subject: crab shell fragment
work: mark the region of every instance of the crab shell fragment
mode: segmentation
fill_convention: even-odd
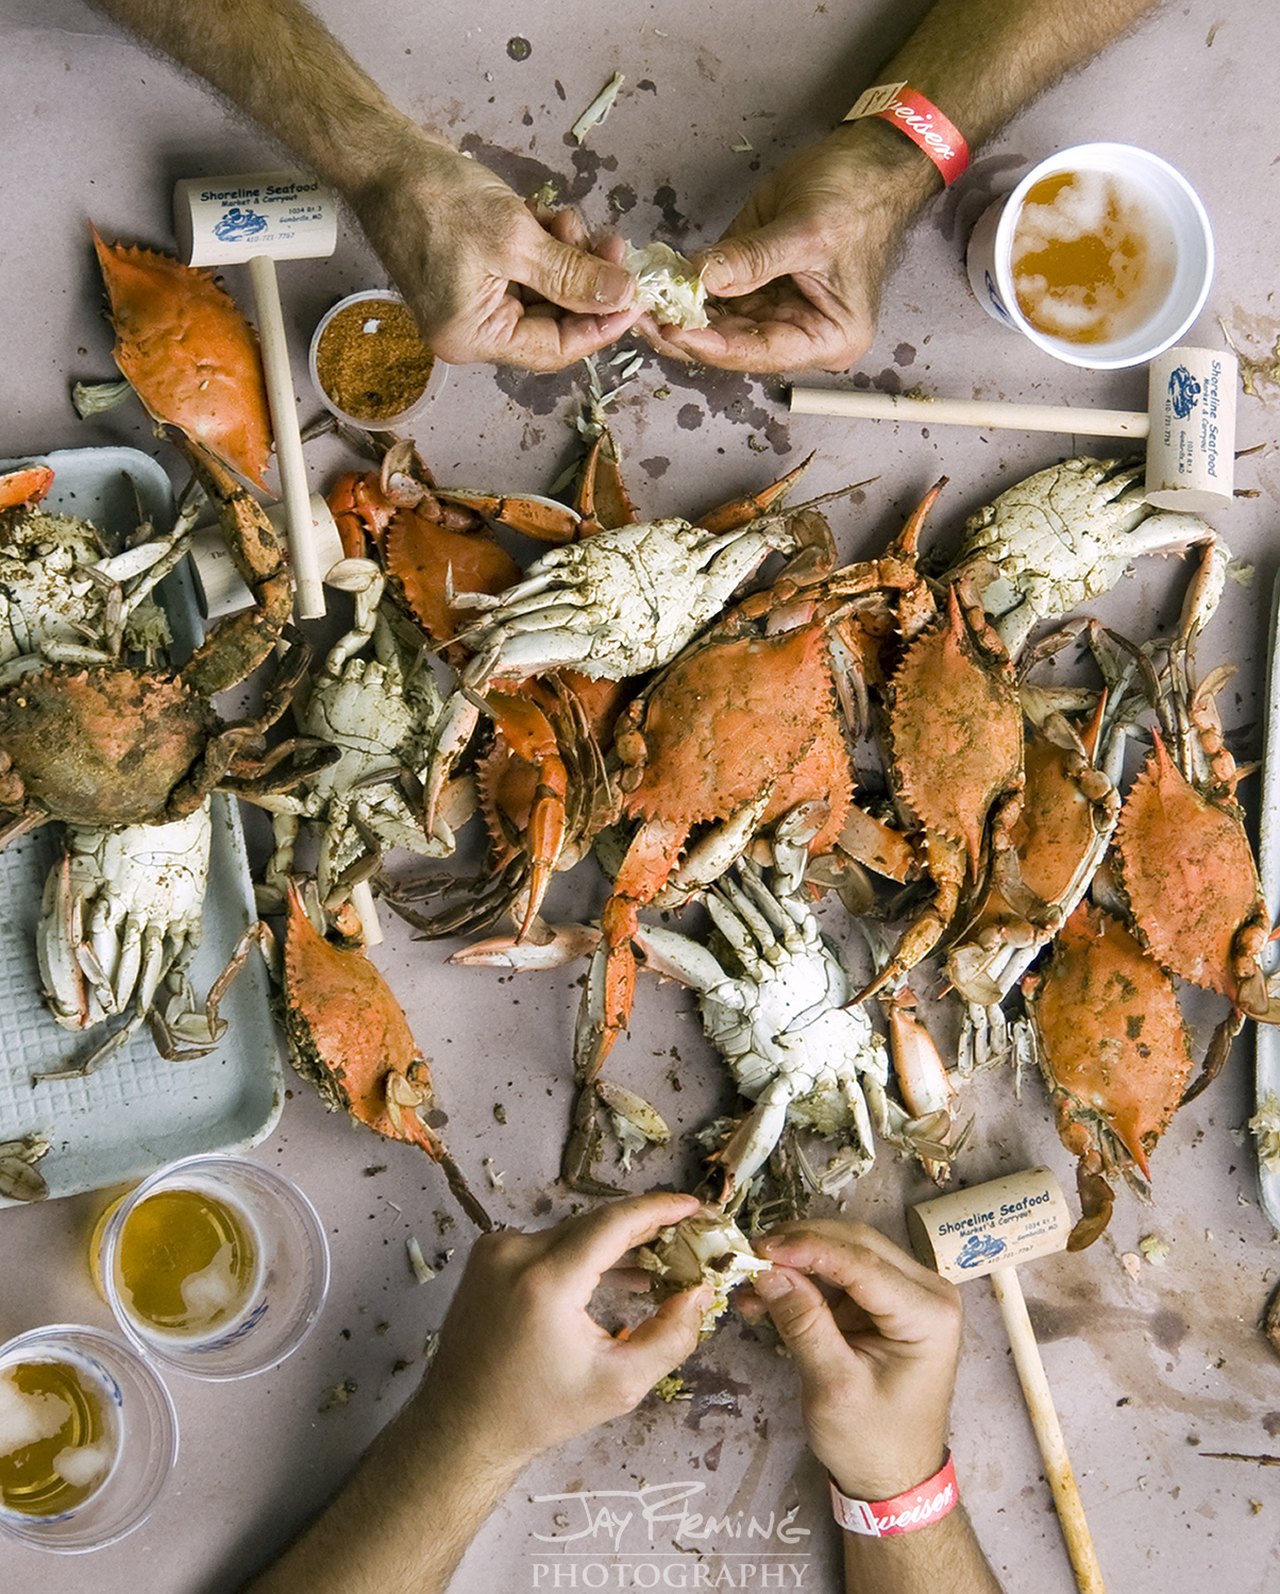
[[[137,247],[109,244],[93,229],[93,239],[110,302],[112,324],[116,333],[115,362],[155,421],[175,426],[260,488],[266,488],[264,476],[272,441],[261,357],[256,336],[229,295],[217,285],[211,272],[185,265],[173,257]]]
[[[660,1231],[652,1244],[637,1251],[638,1264],[655,1275],[664,1291],[675,1292],[710,1283],[716,1295],[703,1314],[698,1337],[708,1337],[727,1308],[729,1295],[735,1287],[771,1269],[772,1263],[756,1254],[734,1219],[720,1211],[704,1211]]]

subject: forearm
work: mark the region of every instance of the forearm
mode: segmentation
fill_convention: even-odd
[[[1068,72],[1080,67],[1155,8],[1160,0],[1079,0],[1058,8],[1041,0],[938,0],[900,50],[876,73],[873,82],[906,82],[933,101],[963,133],[971,151],[994,135],[1007,120]],[[869,119],[844,126],[831,136],[854,150],[860,163],[884,176],[885,205],[891,212],[890,221],[904,220],[943,185],[941,177],[925,154],[883,121]]]
[[[428,1392],[420,1391],[373,1445],[351,1481],[285,1555],[249,1585],[244,1594],[442,1594],[475,1533],[518,1476],[522,1465],[515,1459],[498,1463],[474,1452],[465,1433],[440,1428],[434,1421]]]
[[[396,108],[321,23],[299,0],[94,0],[102,11],[207,81],[298,156],[325,181],[354,201],[368,185],[382,180],[399,147],[419,158],[424,145],[446,142],[428,135]]]
[[[919,1594],[923,1590],[947,1590],[951,1594],[1001,1594],[1001,1588],[979,1545],[967,1515],[961,1505],[937,1523],[901,1535],[876,1539],[847,1532],[843,1534],[846,1594]]]
[[[1047,5],[1044,0],[938,0],[903,47],[877,75],[876,81],[906,81],[936,103],[974,146],[988,139],[1015,113],[1068,72],[1091,59],[1153,9],[1159,0],[1075,0],[1064,6]]]

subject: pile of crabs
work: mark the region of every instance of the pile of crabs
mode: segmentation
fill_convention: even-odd
[[[369,885],[427,936],[474,936],[454,962],[530,970],[587,959],[572,1060],[577,1091],[561,1174],[575,1188],[605,1191],[598,1164],[610,1137],[622,1162],[668,1132],[656,1109],[605,1072],[644,968],[695,990],[706,1035],[725,1058],[746,1110],[707,1128],[704,1197],[728,1217],[750,1213],[779,1179],[797,1201],[863,1175],[885,1140],[945,1179],[962,1137],[952,1099],[964,1073],[1034,1057],[1051,1091],[1061,1139],[1078,1160],[1078,1249],[1107,1226],[1116,1174],[1144,1190],[1151,1151],[1179,1104],[1213,1078],[1246,1017],[1280,1022],[1259,961],[1270,930],[1215,702],[1229,671],[1197,676],[1194,647],[1221,594],[1229,554],[1203,521],[1145,505],[1138,470],[1123,462],[1073,458],[1009,489],[968,522],[950,566],[929,575],[918,558],[921,533],[944,484],[934,486],[887,548],[841,566],[824,511],[844,493],[786,507],[803,470],[693,519],[641,520],[624,487],[611,435],[598,427],[570,504],[439,485],[411,443],[386,437],[377,467],[343,476],[330,493],[346,556],[327,579],[353,596],[352,625],[317,663],[291,625],[288,571],[270,523],[237,475],[260,483],[269,434],[235,408],[147,386],[143,311],[185,267],[99,243],[125,373],[215,502],[254,606],[216,626],[189,661],[171,664],[153,587],[187,550],[194,508],[167,534],[109,550],[86,524],[42,513],[39,470],[0,481],[0,795],[5,839],[52,819],[64,825],[64,851],[46,889],[39,958],[50,1009],[69,1028],[116,1022],[110,1037],[60,1072],[92,1069],[144,1021],[170,1054],[212,1049],[222,1036],[217,1003],[247,944],[203,1001],[189,987],[215,789],[269,809],[276,841],[259,886],[263,912],[284,912],[281,1009],[294,1061],[334,1105],[431,1153],[477,1224],[490,1222],[426,1118],[431,1078],[397,1003],[363,949],[351,898]],[[1143,554],[1196,549],[1181,617],[1171,634],[1130,640],[1076,614]],[[592,855],[611,883],[599,920],[565,925],[543,916],[550,882]],[[257,717],[224,725],[210,700],[270,658],[288,643]],[[922,1020],[912,988],[964,1008],[959,1056],[948,1069]],[[477,810],[488,832],[487,867],[470,880],[441,864]],[[1192,986],[1221,1009],[1198,1076],[1181,998]],[[1069,644],[1090,660],[1090,685],[1046,685],[1043,661]],[[555,545],[522,570],[508,550],[514,531]],[[691,903],[705,908],[705,938],[670,924]],[[193,272],[208,315],[228,314],[210,280]],[[309,830],[315,867],[302,878],[294,850]],[[395,872],[395,853],[432,859],[425,872]],[[292,714],[294,735],[267,733]]]

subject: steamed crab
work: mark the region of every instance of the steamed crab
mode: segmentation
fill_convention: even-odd
[[[226,1029],[217,1008],[225,987],[219,980],[203,1004],[195,999],[185,972],[199,944],[211,841],[210,799],[191,814],[165,824],[104,828],[67,825],[63,854],[47,878],[37,939],[38,959],[46,1000],[58,1024],[80,1032],[132,1010],[129,1020],[80,1062],[40,1074],[38,1079],[76,1077],[91,1073],[149,1019],[158,1049],[167,1059],[200,1056],[213,1049]]]
[[[769,1157],[788,1121],[846,1139],[848,1175],[860,1178],[875,1157],[869,1095],[882,1125],[886,1123],[887,1051],[863,1009],[847,1007],[850,978],[800,892],[808,845],[826,817],[817,804],[796,810],[779,824],[773,846],[775,864],[768,876],[746,858],[704,894],[717,935],[711,948],[661,926],[645,926],[635,937],[650,969],[696,990],[707,1039],[723,1054],[741,1094],[757,1104],[712,1156],[719,1199],[734,1209]]]
[[[772,551],[794,556],[796,572],[830,565],[830,545],[824,522],[817,532],[818,547],[805,546],[803,539],[816,531],[812,519],[767,511],[801,473],[805,464],[754,496],[733,501],[690,522],[674,518],[594,529],[582,540],[552,550],[533,563],[522,580],[498,595],[457,593],[453,607],[478,611],[482,616],[457,638],[472,654],[443,718],[427,794],[429,815],[450,771],[474,732],[479,712],[475,699],[495,684],[564,669],[576,670],[589,679],[624,680],[664,666],[713,619]],[[481,495],[454,495],[463,501],[478,502]]]
[[[1131,787],[1121,813],[1116,838],[1118,876],[1138,938],[1171,974],[1227,998],[1235,1012],[1263,1022],[1280,1023],[1280,1001],[1269,995],[1260,960],[1270,934],[1270,919],[1235,789],[1241,775],[1225,743],[1215,697],[1235,671],[1221,666],[1196,685],[1191,671],[1195,640],[1217,605],[1225,578],[1227,554],[1219,545],[1211,545],[1189,589],[1177,632],[1166,646],[1168,690],[1159,706],[1164,730],[1152,730],[1153,752]]]
[[[1025,986],[1037,1057],[1053,1098],[1059,1134],[1065,1146],[1078,1157],[1077,1180],[1083,1212],[1068,1241],[1069,1249],[1084,1249],[1102,1233],[1111,1217],[1113,1198],[1107,1175],[1118,1172],[1140,1187],[1149,1179],[1148,1155],[1178,1108],[1193,1067],[1190,1045],[1172,980],[1113,916],[1083,901],[1057,936],[1051,961],[1041,976],[1029,976]]]
[[[223,726],[212,709],[213,696],[242,680],[270,656],[287,623],[293,600],[288,572],[276,534],[258,505],[209,454],[180,436],[176,440],[219,508],[233,558],[257,600],[255,608],[219,623],[181,668],[131,664],[118,658],[86,665],[47,663],[37,656],[23,662],[23,673],[0,691],[0,804],[11,816],[0,832],[0,843],[53,819],[89,826],[163,822],[191,814],[216,787],[252,792],[290,784],[331,757],[330,751],[286,746],[262,758],[259,738],[281,713],[306,657],[296,649],[256,718]]]
[[[112,323],[117,335],[114,357],[124,377],[157,423],[174,426],[215,457],[261,488],[270,450],[271,436],[264,376],[256,337],[231,297],[215,282],[213,272],[188,266],[171,257],[147,249],[107,244],[94,229],[94,244],[110,302]],[[99,398],[82,390],[76,396],[83,415],[122,395],[114,390]]]
[[[0,687],[20,678],[37,662],[86,665],[108,662],[124,652],[143,654],[150,663],[169,642],[168,624],[150,594],[187,552],[193,515],[181,516],[169,536],[151,537],[145,523],[129,547],[110,552],[101,532],[89,522],[73,516],[49,513],[36,507],[53,484],[53,472],[46,467],[29,467],[0,478],[0,675]]]
[[[1213,539],[1213,530],[1197,516],[1156,510],[1144,499],[1144,467],[1119,460],[1077,457],[1033,475],[1005,491],[967,522],[959,559],[945,577],[950,581],[966,579],[986,610],[1006,650],[1015,658],[1038,623],[1063,616],[1071,609],[1112,589],[1133,560],[1142,554],[1178,552]]]
[[[323,825],[315,874],[320,895],[326,906],[335,907],[354,883],[375,868],[382,851],[398,847],[426,856],[446,856],[454,850],[453,828],[469,816],[469,795],[465,783],[458,782],[437,818],[435,832],[427,835],[403,787],[404,775],[419,776],[426,768],[434,725],[443,706],[424,656],[407,668],[380,608],[385,578],[372,561],[345,559],[328,574],[328,583],[356,594],[353,628],[333,645],[320,671],[307,684],[304,704],[293,708],[299,733],[338,751],[338,760],[307,778],[300,791],[265,795],[258,800],[274,814],[275,851],[265,874],[268,886],[282,887],[292,869],[293,851],[301,820]]]
[[[1006,1055],[1021,1033],[1009,1030],[1001,1004],[1083,898],[1111,842],[1120,812],[1118,785],[1124,750],[1123,727],[1113,726],[1104,733],[1105,692],[1099,695],[1090,723],[1080,733],[1066,715],[1054,709],[1028,724],[1024,756],[1025,782],[1021,811],[1010,833],[1010,847],[999,856],[985,892],[949,951],[946,968],[953,986],[968,1005],[960,1045],[961,1064],[966,1072]]]
[[[281,1010],[294,1068],[314,1085],[331,1111],[341,1110],[379,1135],[421,1147],[441,1168],[454,1195],[468,1217],[484,1232],[495,1227],[427,1118],[435,1103],[429,1066],[413,1037],[401,1006],[359,942],[358,921],[349,906],[337,912],[332,936],[327,933],[325,911],[312,901],[309,912],[293,882],[287,887],[284,944],[280,949],[264,923],[251,927],[235,956],[241,961],[256,942],[281,988]]]
[[[936,889],[932,901],[911,921],[897,948],[856,1000],[894,983],[933,949],[956,915],[967,887],[976,890],[995,857],[1011,848],[1010,831],[1020,812],[1024,779],[1022,714],[1009,657],[963,580],[947,586],[946,611],[917,633],[890,679],[888,694],[889,772],[912,828],[920,830],[925,864]]]

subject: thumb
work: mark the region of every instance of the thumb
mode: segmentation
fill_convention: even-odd
[[[624,1344],[618,1344],[617,1353],[646,1368],[646,1377],[650,1385],[673,1370],[691,1355],[698,1343],[702,1316],[715,1297],[711,1286],[702,1285],[681,1292],[662,1303],[655,1312],[636,1327]]]
[[[814,253],[812,238],[807,241],[787,222],[774,222],[748,233],[722,240],[701,258],[701,277],[708,292],[718,296],[739,296],[756,290],[779,277],[813,267]]]
[[[627,308],[634,299],[636,279],[623,268],[559,241],[539,228],[517,279],[555,305],[571,311],[590,314],[606,314]]]
[[[776,1328],[794,1358],[802,1379],[829,1374],[832,1364],[848,1355],[848,1346],[835,1321],[825,1297],[813,1282],[803,1275],[776,1263],[771,1270],[757,1276],[753,1282],[754,1291],[765,1303]]]

